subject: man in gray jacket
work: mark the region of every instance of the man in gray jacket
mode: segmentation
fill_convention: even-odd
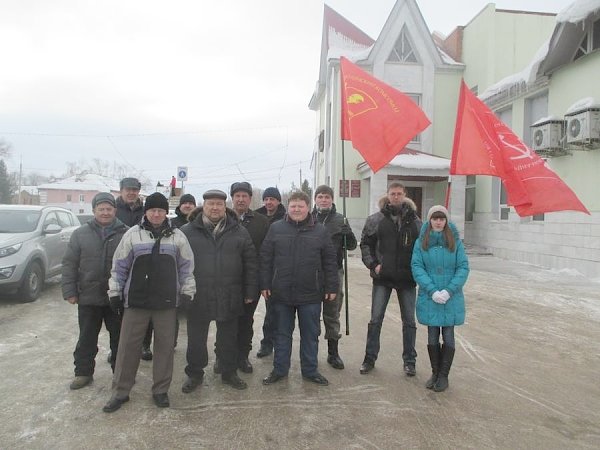
[[[111,354],[110,362],[114,372],[121,322],[120,317],[110,309],[107,292],[113,255],[117,246],[128,227],[116,218],[116,204],[112,193],[100,192],[92,200],[94,219],[81,226],[72,233],[68,247],[62,263],[62,288],[63,296],[69,303],[78,305],[79,337],[74,353],[75,377],[69,389],[79,389],[89,384],[93,379],[99,334],[103,321],[109,333]]]

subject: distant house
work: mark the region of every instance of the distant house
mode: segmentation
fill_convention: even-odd
[[[13,204],[35,205],[39,205],[40,203],[38,188],[37,186],[21,186],[20,192],[15,192],[13,199]]]
[[[105,176],[94,174],[86,174],[82,175],[77,175],[51,183],[46,183],[37,187],[39,194],[39,204],[44,205],[62,206],[76,214],[92,214],[92,207],[91,202],[94,196],[100,192],[111,192],[116,198],[119,194],[119,181]]]

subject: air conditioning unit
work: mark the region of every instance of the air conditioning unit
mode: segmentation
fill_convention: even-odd
[[[548,120],[538,122],[531,126],[531,146],[537,153],[543,156],[559,156],[567,154],[564,148],[563,143],[565,124],[565,120],[555,119],[550,119]]]
[[[600,140],[600,108],[590,108],[585,110],[575,112],[565,116],[567,122],[566,129],[566,140],[568,144],[579,146],[595,146]]]

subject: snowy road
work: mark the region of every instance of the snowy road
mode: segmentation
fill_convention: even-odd
[[[390,302],[382,334],[382,349],[375,370],[368,375],[359,375],[370,308],[370,278],[357,257],[350,259],[351,334],[341,340],[340,351],[347,368],[339,372],[326,365],[326,344],[320,345],[320,370],[331,382],[327,388],[301,381],[296,338],[290,378],[267,388],[260,381],[270,371],[272,360],[251,358],[256,372],[242,376],[250,387],[241,393],[223,385],[210,369],[201,390],[188,395],[181,393],[185,357],[185,320],[182,324],[169,409],[158,410],[151,401],[151,363],[142,361],[130,402],[113,415],[100,410],[109,397],[110,369],[105,361],[107,337],[102,333],[94,384],[77,392],[67,389],[72,377],[72,354],[76,337],[76,308],[61,300],[59,284],[53,283],[35,304],[19,304],[8,298],[0,298],[0,399],[0,449],[170,448],[293,449],[316,448],[341,449],[446,448],[597,448],[600,441],[600,284],[581,277],[510,263],[487,256],[471,256],[472,273],[466,288],[467,324],[457,329],[457,352],[450,376],[450,390],[440,394],[423,388],[429,375],[425,327],[419,326],[417,342],[418,357],[416,378],[406,378],[401,371],[401,323],[397,302]],[[262,325],[263,305],[257,311],[257,321]],[[212,326],[209,346],[215,337]]]

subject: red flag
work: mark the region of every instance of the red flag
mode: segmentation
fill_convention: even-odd
[[[376,172],[392,160],[405,146],[411,139],[428,126],[430,122],[423,112],[409,97],[370,75],[343,57],[341,61],[342,108],[342,139],[352,141],[354,147],[358,150],[372,170]]]
[[[473,175],[491,175],[500,177],[507,191],[508,204],[514,207],[519,216],[527,216],[550,212],[567,210],[580,211],[590,214],[575,194],[546,163],[539,155],[525,145],[505,124],[500,121],[488,107],[471,92],[463,81],[461,87],[450,170],[450,174]]]

